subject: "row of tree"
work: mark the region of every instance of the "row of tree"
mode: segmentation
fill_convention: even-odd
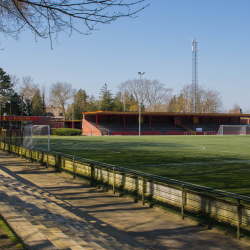
[[[164,84],[157,80],[139,79],[129,80],[121,83],[118,87],[119,91],[114,95],[108,88],[107,83],[101,88],[98,100],[92,95],[88,95],[85,90],[81,89],[77,90],[73,89],[72,85],[68,83],[59,82],[51,84],[49,91],[35,83],[31,77],[24,77],[21,82],[17,77],[7,75],[0,67],[0,102],[2,106],[2,113],[9,113],[10,104],[14,115],[21,115],[21,110],[22,96],[23,98],[24,114],[40,116],[46,115],[46,105],[62,108],[63,115],[67,119],[72,119],[74,111],[74,119],[82,119],[82,112],[99,110],[108,111],[138,111],[140,105],[143,111],[193,112],[194,104],[194,90],[193,85],[185,85],[178,95],[172,95],[172,88],[165,88]],[[222,107],[221,98],[219,92],[199,86],[197,97],[197,102],[198,112],[219,112]]]
[[[0,100],[1,112],[9,114],[10,110],[10,104],[11,106],[11,111],[13,115],[21,115],[22,101],[23,99],[23,107],[24,115],[30,115],[28,116],[34,115],[41,116],[46,115],[45,96],[45,91],[41,91],[38,85],[34,84],[33,80],[29,77],[25,77],[22,79],[22,83],[19,87],[20,80],[14,76],[11,77],[5,73],[1,67],[0,70]]]
[[[74,111],[74,119],[82,119],[82,112],[99,110],[108,111],[138,111],[140,104],[143,111],[149,111],[188,112],[192,112],[194,108],[194,89],[192,85],[185,85],[181,90],[179,95],[172,95],[172,89],[163,87],[165,86],[157,80],[140,79],[134,79],[121,83],[118,87],[119,90],[114,96],[106,83],[100,91],[99,99],[96,99],[93,95],[89,96],[86,91],[81,89],[77,91],[72,89],[71,85],[67,83],[59,83],[52,84],[50,95],[50,99],[54,106],[61,106],[66,119],[71,119]],[[222,103],[219,92],[200,86],[197,95],[197,102],[198,112],[217,112],[221,111]],[[71,99],[71,103],[66,108],[66,104]]]

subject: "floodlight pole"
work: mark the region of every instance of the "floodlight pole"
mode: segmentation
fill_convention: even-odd
[[[125,111],[125,91],[123,94],[123,103],[124,107],[123,111]]]
[[[23,158],[22,152],[23,142],[23,96],[22,96],[21,111],[21,158]]]
[[[12,133],[11,128],[11,99],[10,102],[10,108],[9,123],[9,154],[11,151],[11,131]]]
[[[72,120],[72,129],[74,129],[74,105],[73,107]]]
[[[2,113],[2,101],[0,101],[0,144],[1,146],[2,138],[2,123],[1,125],[2,121],[1,119]]]
[[[145,75],[145,72],[138,72],[138,73],[140,76],[140,93],[139,108],[139,137],[141,134],[141,109],[142,103],[141,96],[142,92],[141,94],[142,90],[141,81],[141,77],[144,73]]]

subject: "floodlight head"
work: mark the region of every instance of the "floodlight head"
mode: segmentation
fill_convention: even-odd
[[[142,75],[146,73],[144,72],[143,72]]]
[[[141,75],[141,72],[138,72],[139,75]]]

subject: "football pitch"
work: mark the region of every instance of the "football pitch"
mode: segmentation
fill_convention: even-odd
[[[112,164],[118,166],[123,166],[144,172],[184,181],[200,185],[240,194],[250,196],[250,136],[140,136],[120,136],[90,137],[86,136],[70,137],[61,137],[51,136],[51,150],[85,158],[103,163]]]

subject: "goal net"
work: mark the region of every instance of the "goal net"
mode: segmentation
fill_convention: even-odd
[[[250,134],[250,125],[221,125],[218,132],[218,135],[243,135]]]
[[[30,148],[37,148],[50,149],[50,126],[48,125],[27,125],[24,127],[23,134],[23,144],[22,142],[23,147]]]

